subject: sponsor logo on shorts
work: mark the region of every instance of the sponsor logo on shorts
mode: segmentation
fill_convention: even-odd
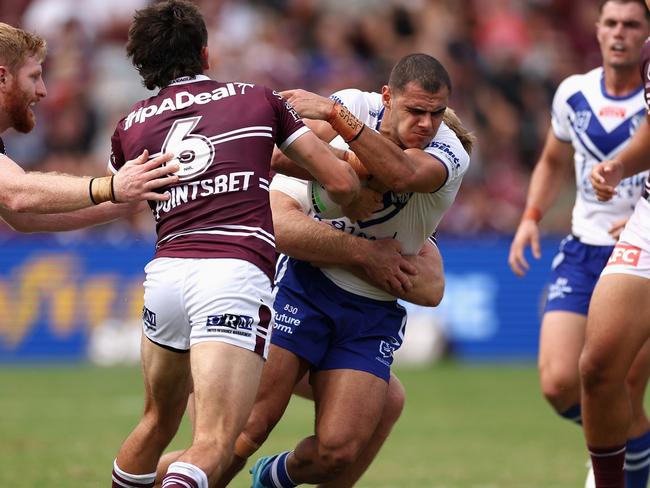
[[[381,356],[377,356],[376,359],[380,362],[388,366],[390,366],[392,362],[394,353],[401,345],[399,341],[393,337],[391,337],[386,340],[381,340],[379,346],[379,352]]]
[[[289,335],[293,334],[294,328],[300,326],[302,320],[294,316],[299,313],[299,309],[297,306],[289,304],[285,304],[282,313],[274,311],[274,324],[273,329]]]
[[[621,265],[637,267],[639,261],[641,249],[635,246],[621,244],[617,244],[613,250],[606,266]]]
[[[147,308],[143,306],[142,316],[144,325],[147,329],[152,331],[156,330],[156,314]]]
[[[239,335],[250,337],[254,321],[253,317],[243,315],[229,314],[207,316],[206,328],[207,332],[216,332]]]
[[[572,287],[568,283],[568,279],[563,277],[559,277],[554,283],[550,284],[548,294],[548,300],[551,300],[563,298],[572,293]]]

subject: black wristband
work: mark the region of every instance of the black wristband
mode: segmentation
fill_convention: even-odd
[[[93,182],[95,179],[94,177],[90,179],[89,184],[89,194],[91,202],[95,205],[99,204],[98,203],[94,198],[92,188]]]
[[[110,179],[110,190],[111,202],[116,203],[117,203],[116,196],[115,198],[114,183],[114,175],[112,175]]]
[[[365,128],[365,124],[364,124],[356,135],[351,139],[347,141],[345,141],[348,145],[358,139],[360,135],[363,131]]]

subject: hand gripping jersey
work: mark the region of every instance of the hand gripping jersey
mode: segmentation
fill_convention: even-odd
[[[602,66],[584,74],[571,76],[560,84],[554,97],[552,109],[552,125],[554,133],[559,139],[571,143],[574,149],[575,174],[577,186],[576,198],[572,218],[572,232],[582,243],[593,245],[612,245],[616,242],[608,232],[613,222],[629,217],[641,193],[647,176],[647,171],[623,180],[617,189],[618,194],[609,202],[598,202],[589,178],[593,166],[602,161],[614,158],[625,146],[643,119],[645,113],[642,87],[626,97],[614,97],[606,94]]]
[[[403,254],[412,255],[418,253],[427,238],[433,234],[445,211],[451,206],[459,189],[463,176],[469,165],[469,156],[454,132],[442,123],[434,139],[424,150],[444,166],[447,172],[447,179],[442,187],[435,192],[425,193],[408,193],[398,194],[391,191],[383,195],[383,208],[366,220],[353,223],[347,218],[324,220],[337,229],[361,237],[370,239],[393,238],[401,242]],[[369,127],[375,130],[379,129],[383,115],[383,107],[380,94],[350,89],[335,93],[331,98],[345,105],[349,110]],[[394,300],[395,297],[357,277],[348,271],[337,266],[326,266],[320,269],[326,276],[341,288],[356,294],[379,300]],[[307,195],[307,182],[281,175],[276,175],[270,188],[284,192],[299,202],[305,211],[310,208]],[[277,275],[276,280],[280,279],[282,275]]]
[[[146,148],[152,157],[171,151],[180,164],[179,183],[164,190],[172,197],[166,202],[149,202],[157,227],[156,257],[189,258],[232,258],[246,260],[256,265],[272,279],[275,260],[275,248],[269,200],[270,162],[274,144],[284,149],[307,130],[299,116],[280,95],[265,87],[236,82],[224,83],[214,81],[205,76],[179,78],[150,98],[136,103],[131,112],[119,122],[112,138],[112,151],[109,167],[114,173],[128,160],[136,157]]]

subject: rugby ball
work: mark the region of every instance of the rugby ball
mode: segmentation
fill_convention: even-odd
[[[308,192],[311,212],[325,219],[335,219],[343,217],[344,215],[342,207],[332,199],[330,195],[322,184],[317,181],[309,181],[308,186]]]

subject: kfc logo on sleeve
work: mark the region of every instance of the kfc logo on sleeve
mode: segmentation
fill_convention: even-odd
[[[615,265],[638,266],[641,249],[635,246],[621,244],[617,244],[613,250],[606,266]]]

